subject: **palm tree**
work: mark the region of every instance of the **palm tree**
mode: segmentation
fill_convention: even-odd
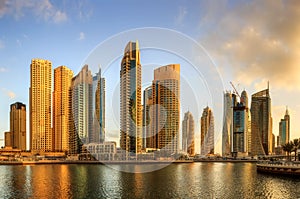
[[[293,147],[292,151],[294,152],[295,156],[295,160],[296,162],[297,154],[297,150],[299,149],[300,145],[299,139],[294,139],[293,142]]]
[[[290,160],[290,155],[293,150],[294,146],[293,147],[293,142],[291,141],[287,143],[282,146],[282,148],[286,153],[287,151],[288,157],[289,162]]]

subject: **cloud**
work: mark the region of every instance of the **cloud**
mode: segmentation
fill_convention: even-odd
[[[84,40],[85,39],[85,35],[82,31],[81,33],[80,31],[78,40]]]
[[[179,9],[177,16],[175,18],[175,23],[179,25],[182,25],[185,17],[187,13],[187,9],[184,7],[180,6]]]
[[[300,17],[300,1],[275,1],[269,0],[263,1],[256,0],[243,4],[242,3],[232,6],[221,4],[220,6],[215,4],[210,6],[204,18],[200,23],[200,26],[204,26],[209,28],[209,33],[201,38],[201,42],[209,51],[221,69],[226,72],[226,68],[231,67],[235,81],[247,85],[255,84],[258,85],[269,80],[271,85],[279,89],[282,88],[293,90],[300,90],[300,72],[299,68],[300,62],[300,25],[299,21]],[[216,11],[215,15],[211,15],[211,10]],[[213,24],[210,28],[209,24]]]
[[[4,67],[0,67],[0,73],[7,72],[8,70]]]
[[[90,1],[84,0],[80,0],[82,1],[79,1],[74,5],[78,13],[78,16],[81,21],[85,21],[90,19],[93,14],[93,8],[94,8]]]
[[[53,19],[55,23],[61,23],[67,21],[67,17],[66,13],[60,11],[56,11],[55,15],[54,15]]]
[[[5,89],[7,88],[2,88],[2,92],[11,99],[14,99],[16,96],[16,94],[12,91]]]
[[[17,20],[23,17],[27,14],[34,14],[37,18],[38,19],[42,19],[45,21],[50,21],[54,23],[61,23],[66,21],[67,19],[67,14],[58,9],[48,0],[28,0],[24,1],[20,0],[4,0],[0,2],[0,18],[6,15],[12,16]]]

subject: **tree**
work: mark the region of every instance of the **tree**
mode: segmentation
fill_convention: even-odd
[[[294,139],[293,142],[293,147],[292,151],[294,152],[295,156],[295,160],[296,162],[297,154],[297,150],[299,149],[300,145],[299,139]]]
[[[287,151],[288,156],[288,160],[290,161],[290,157],[291,153],[293,150],[294,146],[292,141],[291,141],[287,143],[282,146],[282,148],[286,153]]]

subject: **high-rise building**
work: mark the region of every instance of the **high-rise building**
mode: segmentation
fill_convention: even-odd
[[[105,140],[105,80],[106,79],[101,76],[101,68],[99,68],[99,72],[93,77],[93,92],[94,96],[93,98],[94,102],[94,106],[93,111],[94,109],[93,122],[93,134],[91,138],[91,142],[99,143],[97,142],[103,143]]]
[[[164,66],[160,67],[154,70],[154,79],[152,83],[152,98],[154,106],[150,115],[152,115],[152,135],[156,135],[156,144],[154,148],[159,148],[163,155],[169,156],[170,155],[178,152],[179,137],[180,107],[180,64],[171,64]]]
[[[58,66],[54,71],[54,80],[53,103],[53,117],[52,121],[53,123],[54,151],[69,151],[70,149],[69,145],[70,135],[70,123],[69,125],[71,114],[72,114],[71,109],[72,95],[71,91],[71,87],[73,75],[73,71],[65,66]]]
[[[192,156],[195,155],[195,149],[194,132],[194,121],[192,113],[188,111],[189,112],[186,112],[184,116],[184,120],[182,122],[182,150]]]
[[[151,119],[150,111],[154,108],[153,103],[153,98],[152,85],[151,85],[144,90],[143,101],[143,148],[156,148],[156,136],[152,130],[152,125],[153,121]]]
[[[207,106],[207,107],[203,109],[203,111],[201,119],[201,147],[200,145],[201,151],[201,155],[214,154],[214,118],[212,110]]]
[[[233,107],[233,125],[232,144],[232,152],[235,153],[247,153],[248,151],[248,135],[249,115],[249,109],[241,102],[236,104],[238,105]]]
[[[233,104],[232,95],[234,95],[230,92],[225,92],[224,95],[224,99],[223,122],[222,141],[222,156],[227,156],[231,155],[231,137],[233,133]]]
[[[247,134],[247,138],[246,136],[247,142],[247,152],[250,153],[251,151],[251,115],[248,102],[248,96],[246,91],[244,90],[241,94],[241,100],[240,100],[242,105],[245,106],[246,111],[245,118],[247,121],[246,126],[247,124],[247,129],[245,129]]]
[[[271,99],[269,93],[269,86],[267,89],[263,90],[252,95],[251,110],[251,155],[267,155],[272,152],[272,129],[271,106]]]
[[[129,42],[125,48],[124,53],[121,64],[120,75],[120,147],[126,151],[126,158],[129,155],[135,155],[141,152],[142,148],[142,113],[141,94],[142,90],[141,81],[141,71],[140,54],[138,42]]]
[[[288,108],[286,108],[286,110],[285,114],[284,119],[280,119],[282,120],[279,122],[279,145],[281,145],[282,146],[290,141],[290,118],[288,110]]]
[[[11,143],[12,147],[18,149],[22,150],[26,150],[26,105],[19,102],[15,102],[17,103],[11,104],[10,109],[10,129]]]
[[[53,136],[51,126],[51,104],[52,72],[52,64],[49,60],[35,59],[31,59],[30,87],[29,91],[30,119],[30,149],[33,151],[53,151]]]
[[[93,96],[92,92],[93,82],[93,78],[91,72],[88,67],[88,65],[84,65],[82,69],[72,80],[72,87],[71,85],[72,93],[72,115],[73,125],[71,128],[74,130],[71,132],[70,139],[71,151],[76,151],[76,148],[79,148],[78,143],[86,144],[90,143],[90,139],[93,129],[92,130],[93,116],[93,99],[92,101]]]

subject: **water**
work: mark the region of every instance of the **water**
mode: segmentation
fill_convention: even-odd
[[[188,164],[172,164],[162,169],[151,172],[143,173],[138,173],[144,166],[155,169],[158,165],[112,165],[116,169],[102,165],[46,165],[24,166],[0,166],[0,198],[109,198],[206,198],[295,198],[300,198],[300,179],[296,178],[275,176],[256,173],[256,166],[252,163],[192,163]],[[137,173],[131,173],[121,172],[125,168],[129,168]]]

